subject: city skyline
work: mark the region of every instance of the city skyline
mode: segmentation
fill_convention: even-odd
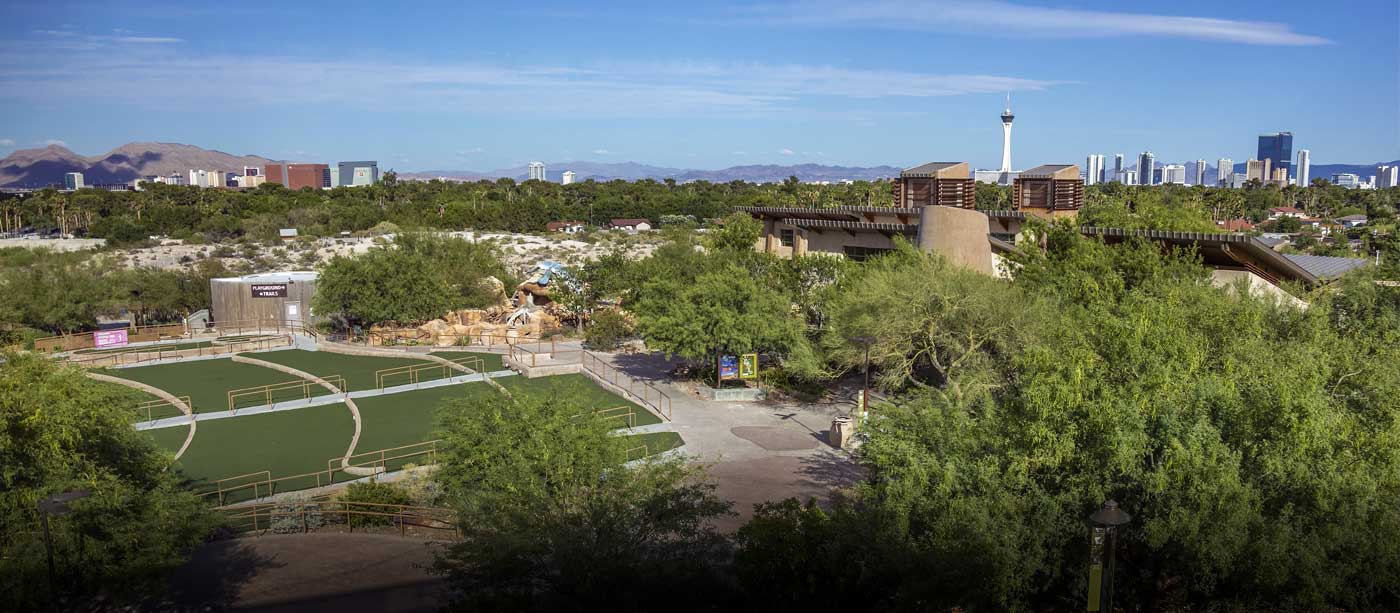
[[[686,10],[635,3],[586,10],[545,2],[538,11],[428,3],[413,10],[432,19],[387,19],[374,9],[289,6],[255,28],[230,28],[229,23],[264,17],[256,7],[203,8],[157,3],[16,5],[1,29],[0,72],[0,155],[57,141],[89,155],[131,141],[179,142],[278,159],[331,160],[375,156],[387,170],[486,169],[521,166],[532,159],[626,161],[687,168],[720,168],[746,164],[915,165],[928,159],[965,158],[976,168],[999,168],[1002,133],[993,117],[1010,91],[1017,103],[1015,168],[1082,160],[1085,151],[1130,152],[1151,148],[1161,160],[1189,161],[1204,155],[1248,159],[1255,134],[1289,129],[1325,163],[1373,163],[1400,158],[1396,68],[1393,3],[1366,2],[1367,21],[1340,13],[1250,1],[1229,5],[1189,2],[1147,12],[1075,9],[1063,3],[884,1],[859,5],[807,2],[708,5]],[[1250,106],[1251,92],[1270,91],[1307,73],[1326,80],[1333,66],[1363,64],[1375,79],[1366,87],[1310,87],[1308,96],[1270,96],[1270,105]],[[1189,50],[1251,68],[1203,75],[1185,69],[1148,76],[1129,73],[1130,57],[1177,55]],[[1045,58],[1086,56],[1101,58],[1089,73]],[[1381,118],[1378,128],[1338,120],[1358,116]],[[1180,118],[1144,127],[1134,116]],[[1189,89],[1191,96],[1161,95]]]

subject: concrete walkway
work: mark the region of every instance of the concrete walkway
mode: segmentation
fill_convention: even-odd
[[[855,484],[864,474],[847,451],[834,449],[825,442],[832,418],[845,415],[853,405],[844,399],[831,402],[803,403],[774,401],[748,402],[718,402],[702,400],[690,383],[673,381],[668,373],[681,362],[656,354],[595,354],[630,377],[657,385],[672,398],[672,421],[650,431],[674,431],[683,436],[685,456],[706,465],[708,474],[717,481],[719,495],[734,504],[739,517],[720,522],[720,529],[734,531],[751,517],[754,504],[793,497],[827,502],[834,491]]]

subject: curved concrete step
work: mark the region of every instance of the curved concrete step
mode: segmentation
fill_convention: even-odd
[[[177,461],[183,454],[191,443],[196,430],[196,422],[193,418],[192,408],[177,397],[166,391],[144,383],[103,374],[87,372],[87,377],[96,380],[125,386],[152,394],[174,406],[188,417],[189,432],[184,442],[174,456]]]

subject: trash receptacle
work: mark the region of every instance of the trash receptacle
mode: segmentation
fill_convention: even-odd
[[[850,441],[854,434],[854,423],[851,417],[838,417],[833,419],[831,426],[828,432],[828,438],[829,442],[833,447],[842,448]]]

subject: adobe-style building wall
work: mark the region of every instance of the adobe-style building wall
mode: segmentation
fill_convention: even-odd
[[[925,208],[920,220],[917,244],[920,249],[940,254],[951,263],[992,276],[995,271],[993,256],[990,244],[987,238],[989,225],[987,216],[979,211],[950,207],[933,206]]]

